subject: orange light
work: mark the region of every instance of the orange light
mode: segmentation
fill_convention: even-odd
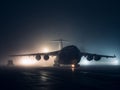
[[[74,64],[71,65],[73,69],[75,66]]]

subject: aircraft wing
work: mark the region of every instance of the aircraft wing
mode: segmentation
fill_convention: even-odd
[[[108,58],[115,58],[117,56],[113,55],[114,56],[106,55],[96,54],[84,52],[82,52],[82,55],[86,57],[87,56],[96,56]]]
[[[12,57],[21,56],[29,56],[42,55],[46,55],[57,56],[60,51],[52,51],[54,52],[42,53],[34,53],[24,54],[12,55],[8,55]]]

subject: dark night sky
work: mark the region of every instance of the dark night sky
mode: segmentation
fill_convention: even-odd
[[[2,61],[6,59],[5,57],[9,54],[18,53],[25,53],[21,50],[30,51],[35,49],[39,49],[38,46],[40,46],[44,43],[50,40],[62,38],[68,40],[71,44],[75,44],[76,45],[80,48],[80,47],[85,48],[86,51],[105,54],[115,54],[119,55],[120,51],[119,49],[120,43],[119,35],[120,33],[120,9],[119,2],[115,1],[107,0],[75,0],[71,1],[71,0],[66,1],[64,0],[54,0],[56,1],[48,0],[41,0],[35,1],[27,0],[13,1],[9,0],[11,1],[4,1],[0,2],[0,60]]]

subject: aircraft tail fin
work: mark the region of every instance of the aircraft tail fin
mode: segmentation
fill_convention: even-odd
[[[67,40],[61,39],[55,39],[57,40],[53,40],[51,41],[58,42],[59,42],[59,49],[61,50],[63,47],[63,42],[69,42]]]

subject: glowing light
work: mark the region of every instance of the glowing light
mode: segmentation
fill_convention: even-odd
[[[25,65],[27,65],[31,64],[31,61],[26,60],[22,60],[21,63]]]
[[[73,68],[76,66],[73,64],[70,66]]]
[[[23,57],[21,58],[19,64],[20,62],[20,65],[26,66],[30,66],[35,64],[36,62],[36,60],[32,60],[27,57]]]
[[[48,48],[44,48],[43,51],[45,53],[49,52],[49,49]]]
[[[119,64],[118,60],[116,60],[113,62],[114,65],[118,65]]]
[[[118,59],[114,59],[109,63],[112,65],[119,65],[119,60]]]
[[[85,60],[81,63],[84,65],[89,65],[89,63],[90,61]]]
[[[76,71],[75,70],[75,68],[72,68],[72,72]]]
[[[91,63],[91,61],[88,61],[84,56],[81,60],[80,64],[83,65],[90,65]]]

